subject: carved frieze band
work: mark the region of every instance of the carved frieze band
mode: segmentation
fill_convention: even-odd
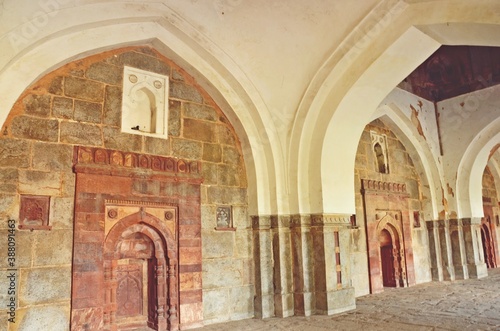
[[[407,194],[406,184],[400,183],[394,183],[375,180],[367,179],[362,179],[362,186],[363,190],[368,191],[375,191],[391,193]]]
[[[305,215],[295,214],[293,215],[267,215],[251,216],[252,224],[253,229],[258,229],[263,230],[268,229],[300,227],[321,226],[343,226],[341,227],[351,226],[351,214],[319,214]]]
[[[333,225],[350,226],[351,224],[350,219],[351,215],[345,214],[315,214],[311,216],[312,218],[312,224],[313,226],[318,225],[326,225],[324,226]]]
[[[75,153],[74,165],[78,164],[95,165],[105,165],[117,167],[129,168],[150,169],[155,171],[177,173],[193,173],[197,174],[201,173],[200,161],[189,161],[175,158],[149,155],[98,148],[78,146],[75,146]]]

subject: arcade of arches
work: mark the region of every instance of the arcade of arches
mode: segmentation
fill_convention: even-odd
[[[0,225],[2,254],[10,254],[0,262],[0,277],[15,281],[0,283],[0,330],[178,330],[241,319],[339,313],[356,308],[356,298],[392,287],[411,287],[415,284],[484,277],[500,264],[500,63],[498,59],[500,18],[486,13],[500,13],[500,3],[489,1],[434,0],[362,0],[355,6],[343,1],[299,1],[256,5],[242,1],[156,1],[139,3],[95,1],[88,5],[69,0],[13,1],[0,1],[0,89]]]

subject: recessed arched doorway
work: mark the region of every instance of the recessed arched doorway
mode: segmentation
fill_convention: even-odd
[[[394,248],[393,242],[389,232],[387,229],[383,229],[379,235],[380,251],[383,281],[383,287],[396,287],[396,273],[394,253],[393,254]]]
[[[178,328],[172,317],[172,307],[177,305],[177,277],[176,273],[177,255],[174,237],[167,228],[161,226],[161,221],[152,215],[148,214],[141,211],[123,218],[116,223],[106,236],[104,249],[105,293],[105,324],[112,330],[128,330],[137,329],[170,330]]]

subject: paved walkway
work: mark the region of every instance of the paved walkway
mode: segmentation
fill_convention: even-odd
[[[404,330],[500,330],[500,269],[489,269],[489,276],[485,278],[450,282],[434,282],[401,289],[389,289],[379,294],[365,296],[357,299],[357,309],[339,315],[331,316],[292,317],[288,318],[250,319],[240,321],[211,325],[193,330],[204,331],[229,331],[272,330],[303,331],[346,330],[381,331]]]

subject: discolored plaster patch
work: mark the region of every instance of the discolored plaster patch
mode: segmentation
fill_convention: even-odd
[[[419,116],[419,111],[414,107],[410,103],[410,108],[412,112],[411,118],[411,122],[414,124],[417,129],[418,132],[425,140],[426,138],[424,134],[422,126],[418,116]],[[419,105],[421,105],[421,101],[419,101]]]

